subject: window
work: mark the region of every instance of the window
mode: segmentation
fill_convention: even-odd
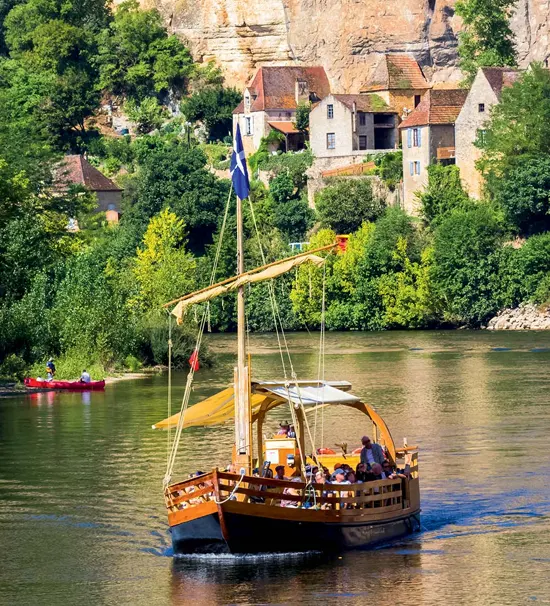
[[[421,100],[421,95],[415,95],[414,98],[414,106],[415,108],[420,104]]]
[[[366,150],[367,148],[367,136],[363,135],[360,135],[359,138],[359,149],[362,150]]]
[[[245,106],[246,109],[250,109],[250,95],[248,94],[246,94],[244,98]]]
[[[327,149],[335,149],[335,133],[327,133]]]
[[[249,116],[245,116],[245,135],[249,136],[253,134],[253,117]]]
[[[365,126],[366,124],[366,115],[364,112],[360,112],[359,115],[359,123],[361,126]]]
[[[414,172],[416,175],[420,175],[421,170],[420,167],[420,163],[419,161],[415,161],[414,164]]]
[[[334,115],[334,108],[333,104],[328,104],[327,107],[327,119],[333,119]]]
[[[480,144],[484,145],[486,141],[486,133],[487,131],[483,129],[478,131],[478,139]]]
[[[420,130],[421,129],[415,128],[413,130],[413,147],[420,147],[421,143],[420,144],[421,139]]]
[[[485,104],[483,103],[479,103],[478,105],[478,109],[479,113],[481,113],[485,112]]]

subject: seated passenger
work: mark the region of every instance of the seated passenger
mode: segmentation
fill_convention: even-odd
[[[287,435],[287,437],[292,438],[296,438],[296,433],[295,429],[293,425],[290,425],[289,428]]]
[[[82,372],[80,379],[80,382],[85,383],[90,383],[91,381],[91,377],[89,373],[88,373],[85,368]]]
[[[300,507],[300,502],[292,500],[281,500],[281,507],[296,508]],[[285,488],[283,491],[283,495],[300,496],[300,490],[297,488]],[[291,480],[293,482],[301,482],[301,477],[296,477]]]
[[[347,478],[346,476],[347,481],[351,484],[353,484],[357,482],[355,472],[352,470],[350,470],[347,474]]]
[[[288,436],[288,433],[290,429],[290,425],[289,425],[288,421],[286,421],[280,424],[280,428],[276,435],[284,436]]]
[[[285,467],[282,465],[277,465],[275,469],[275,474],[274,479],[281,480],[288,480],[288,478],[284,475]]]
[[[350,484],[350,482],[346,480],[346,475],[345,471],[341,468],[337,468],[334,472],[331,477],[331,478],[330,482],[334,484]]]

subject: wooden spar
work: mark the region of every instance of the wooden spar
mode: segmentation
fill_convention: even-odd
[[[237,351],[238,355],[237,366],[235,370],[235,415],[236,459],[235,463],[239,469],[244,466],[246,473],[250,473],[251,446],[250,441],[250,425],[251,421],[250,414],[250,386],[248,370],[246,362],[245,305],[245,299],[244,286],[240,286],[237,295]],[[242,200],[237,196],[237,270],[239,274],[244,274],[243,224],[242,213]]]
[[[163,304],[163,308],[166,308],[211,289],[227,284],[247,275],[254,274],[287,261],[313,254],[338,247],[338,243],[332,243],[332,244],[303,252],[296,255],[275,261],[248,271],[244,273],[244,266],[242,274],[239,270],[238,275],[228,278],[224,280],[188,294],[173,300],[167,303]]]

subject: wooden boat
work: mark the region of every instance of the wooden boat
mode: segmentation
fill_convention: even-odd
[[[189,408],[188,403],[207,311],[203,315],[180,412],[156,424],[153,428],[176,429],[163,484],[165,501],[175,554],[194,553],[256,553],[308,551],[312,550],[333,551],[367,547],[402,536],[419,529],[420,504],[417,448],[413,447],[396,448],[386,423],[373,407],[351,393],[351,385],[345,381],[331,382],[323,380],[298,381],[293,371],[290,378],[283,363],[284,381],[252,381],[250,375],[250,359],[247,354],[245,330],[245,285],[268,280],[269,288],[273,279],[304,263],[320,266],[325,262],[316,252],[340,250],[345,236],[327,246],[245,272],[243,258],[242,200],[237,197],[237,276],[214,284],[215,265],[210,286],[166,304],[181,324],[188,308],[229,292],[237,291],[237,361],[233,385],[204,401]],[[359,455],[318,454],[309,427],[308,417],[312,411],[324,411],[327,406],[343,406],[360,411],[365,415],[365,427],[357,426],[356,442],[364,434],[370,434],[384,448],[391,463],[396,465],[407,456],[410,460],[410,472],[407,476],[352,485],[315,484],[305,474],[307,462],[332,466],[345,460],[351,465],[358,463]],[[181,434],[186,428],[223,423],[234,418],[235,439],[229,472],[214,468],[208,473],[173,483],[172,478]],[[282,405],[288,406],[297,437],[278,436],[264,437],[264,420],[270,411]],[[291,481],[254,476],[253,468],[272,469],[279,464],[285,465],[285,476],[293,476]],[[224,220],[218,244],[218,252],[223,238]],[[309,453],[306,447],[306,436],[310,440]],[[169,387],[171,383],[171,368],[169,364]]]
[[[31,388],[38,388],[56,390],[83,391],[90,391],[103,390],[105,387],[105,381],[103,380],[86,383],[78,381],[59,381],[53,380],[51,381],[39,380],[31,378],[25,378],[24,381],[25,386]]]

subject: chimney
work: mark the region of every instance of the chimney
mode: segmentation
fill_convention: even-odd
[[[295,84],[295,96],[296,104],[303,103],[309,103],[309,89],[307,81],[302,79],[297,78]]]

